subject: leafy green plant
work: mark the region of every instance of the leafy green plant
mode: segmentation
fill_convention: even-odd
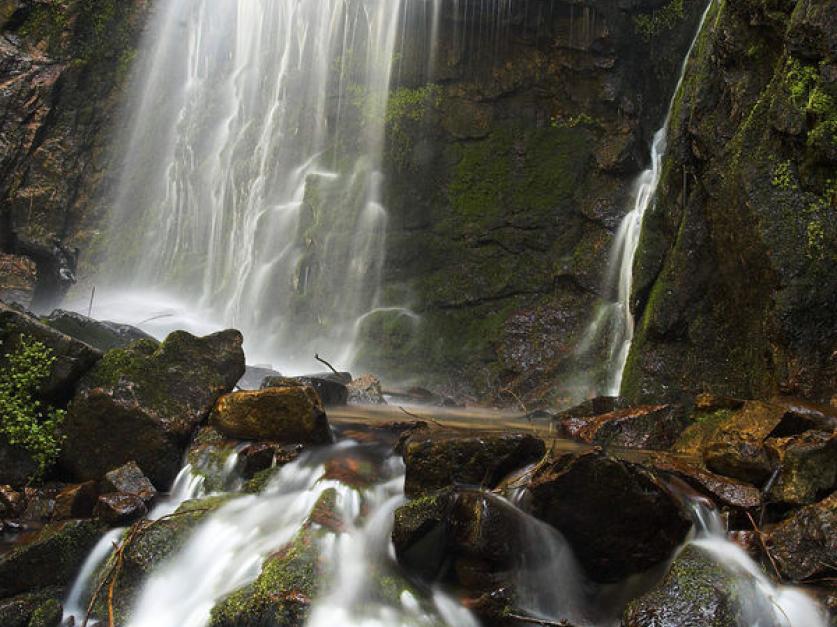
[[[684,0],[671,0],[668,4],[650,14],[639,15],[634,17],[634,21],[635,31],[647,41],[651,41],[654,36],[672,29],[685,15]]]
[[[35,393],[39,385],[49,377],[56,358],[50,348],[34,338],[23,336],[17,349],[5,355],[8,364],[0,373],[0,434],[11,444],[25,448],[37,464],[39,477],[55,462],[60,451],[60,440],[57,434],[57,428],[63,420],[65,412],[44,404],[35,398]]]

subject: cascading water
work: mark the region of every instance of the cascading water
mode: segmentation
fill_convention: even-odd
[[[634,184],[633,207],[625,216],[619,226],[612,246],[605,283],[605,293],[617,294],[617,301],[600,306],[576,350],[581,354],[587,352],[602,333],[608,333],[607,365],[605,379],[598,392],[605,395],[617,396],[621,389],[622,379],[634,336],[635,322],[630,302],[633,288],[633,266],[640,239],[644,217],[655,197],[662,173],[662,165],[666,150],[667,135],[677,95],[683,83],[690,58],[713,4],[710,0],[700,20],[697,31],[685,56],[663,125],[654,135],[651,146],[650,167],[641,173]]]
[[[146,36],[144,60],[139,67],[126,136],[119,147],[126,155],[115,186],[108,254],[98,279],[103,283],[96,310],[102,316],[128,320],[137,317],[123,303],[143,299],[151,317],[162,308],[170,326],[188,327],[194,311],[204,324],[236,326],[249,338],[248,355],[257,361],[309,359],[319,349],[344,360],[351,356],[356,319],[375,305],[383,260],[387,214],[381,202],[381,166],[386,108],[403,0],[253,0],[246,2],[217,2],[213,0],[178,0],[161,4]]]

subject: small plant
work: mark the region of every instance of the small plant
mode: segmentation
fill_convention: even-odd
[[[44,404],[34,397],[37,387],[50,376],[53,363],[56,359],[51,349],[34,338],[23,336],[17,349],[5,355],[8,364],[0,373],[0,434],[11,444],[25,448],[38,466],[38,477],[42,477],[45,472],[55,461],[60,451],[60,442],[56,432],[65,415],[64,411]]]
[[[672,0],[668,4],[650,14],[640,15],[634,17],[634,21],[635,31],[647,41],[651,41],[655,36],[671,29],[685,16],[684,4],[684,0]]]
[[[776,165],[773,171],[772,185],[785,191],[796,191],[798,187],[795,182],[790,161],[785,161]]]

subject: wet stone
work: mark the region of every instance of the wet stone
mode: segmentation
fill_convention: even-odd
[[[102,492],[119,492],[134,495],[140,497],[147,505],[157,496],[157,491],[151,482],[143,473],[135,461],[131,461],[120,467],[106,473],[102,483]]]
[[[95,482],[91,481],[78,484],[70,485],[65,488],[56,496],[53,511],[53,519],[60,520],[75,518],[86,518],[92,515],[97,500],[98,490]]]
[[[95,516],[113,526],[123,526],[143,517],[149,512],[143,499],[137,495],[120,493],[110,493],[99,496],[94,511]]]

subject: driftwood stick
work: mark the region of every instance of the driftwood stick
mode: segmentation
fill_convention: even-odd
[[[317,354],[314,355],[315,359],[320,362],[327,366],[334,374],[339,376],[340,374],[329,362],[323,359]]]
[[[547,627],[572,627],[572,625],[566,621],[555,621],[517,614],[511,613],[507,613],[506,616],[513,619],[520,621]]]
[[[764,533],[760,530],[751,514],[748,511],[746,514],[755,532],[758,537],[763,551],[768,558],[776,576],[777,580],[781,582],[783,579],[776,563],[771,553],[770,552],[764,539]]]

